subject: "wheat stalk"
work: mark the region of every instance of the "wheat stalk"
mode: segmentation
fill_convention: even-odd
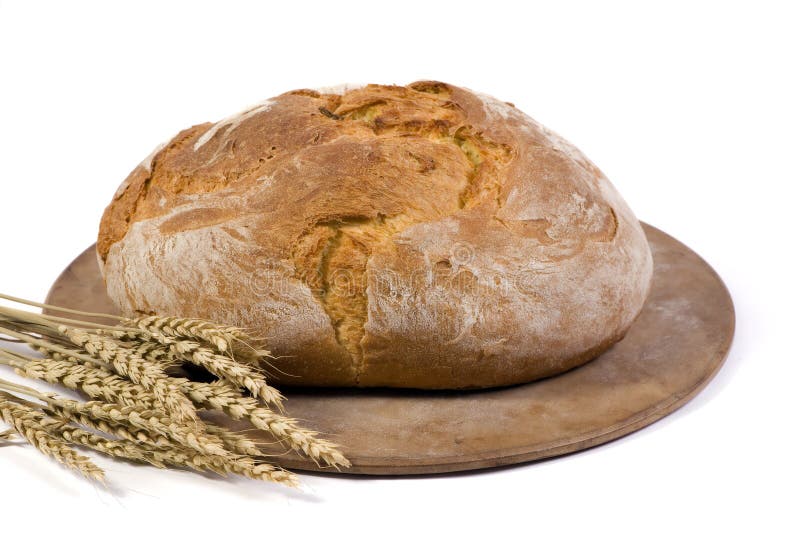
[[[63,361],[81,365],[92,368],[113,371],[113,367],[99,360],[92,358],[89,354],[79,350],[74,350],[68,354],[43,346],[39,342],[29,343],[30,347],[39,353],[55,361]],[[81,357],[73,357],[73,352]]]

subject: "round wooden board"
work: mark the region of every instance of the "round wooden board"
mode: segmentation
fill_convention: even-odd
[[[641,314],[622,341],[590,363],[555,377],[513,387],[464,392],[446,392],[382,389],[347,389],[285,388],[287,413],[340,444],[354,466],[344,471],[359,474],[426,474],[494,467],[562,455],[595,446],[640,429],[681,407],[704,387],[720,368],[730,348],[734,330],[734,309],[729,293],[713,269],[691,250],[662,231],[644,225],[656,261],[652,292]],[[95,312],[116,312],[105,291],[92,246],[77,258],[56,281],[47,299],[48,304]],[[292,469],[326,471],[292,453],[279,452],[275,462]],[[230,421],[225,424],[242,429],[247,425]],[[255,437],[263,441],[273,441],[267,434]]]

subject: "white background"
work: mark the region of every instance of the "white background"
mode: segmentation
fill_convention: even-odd
[[[156,145],[184,127],[223,116],[288,89],[352,82],[407,83],[417,79],[439,79],[507,99],[581,148],[609,176],[640,218],[661,228],[702,254],[729,284],[738,312],[737,334],[729,360],[713,383],[686,407],[645,430],[602,447],[551,461],[471,474],[423,478],[301,477],[308,489],[302,493],[242,480],[220,481],[185,472],[165,472],[102,460],[112,486],[108,490],[88,484],[23,446],[0,446],[0,510],[3,534],[112,532],[122,534],[146,531],[293,533],[479,532],[670,534],[732,529],[797,534],[798,426],[798,230],[800,142],[799,19],[790,2],[715,3],[523,2],[347,2],[207,3],[15,2],[0,0],[0,291],[41,300],[64,265],[94,241],[101,212],[124,177]]]

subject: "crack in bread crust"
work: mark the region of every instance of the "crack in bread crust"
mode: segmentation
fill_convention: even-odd
[[[422,107],[421,113],[411,112],[411,119],[404,115],[402,107],[413,99],[405,98],[394,99],[380,98],[349,104],[347,92],[338,99],[339,106],[332,110],[319,108],[324,116],[334,121],[363,123],[380,140],[411,137],[436,144],[452,144],[460,150],[465,161],[466,176],[451,178],[461,186],[453,197],[452,209],[433,218],[400,214],[389,217],[380,213],[376,217],[346,216],[316,222],[300,236],[292,253],[297,276],[309,286],[331,320],[337,342],[351,354],[357,378],[364,364],[361,342],[365,334],[368,311],[367,288],[367,264],[376,248],[388,247],[393,236],[413,225],[433,221],[473,207],[489,198],[499,206],[499,193],[502,185],[497,170],[511,159],[511,149],[491,141],[474,131],[461,110],[446,98],[445,86],[421,86],[413,91],[433,94],[428,107]],[[435,160],[408,153],[420,167],[407,170],[418,180],[424,180],[424,173],[436,167]],[[419,116],[428,117],[432,115],[433,119],[421,120]]]
[[[372,219],[357,217],[343,217],[336,221],[319,222],[310,229],[298,241],[293,253],[297,276],[307,284],[331,320],[337,342],[351,354],[354,370],[359,371],[363,355],[360,342],[364,335],[364,325],[367,315],[367,264],[375,248],[383,245],[395,234],[410,224],[403,216],[394,218],[379,217]]]

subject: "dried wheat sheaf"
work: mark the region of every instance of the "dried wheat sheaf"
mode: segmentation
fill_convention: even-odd
[[[351,465],[337,445],[300,426],[296,420],[284,414],[282,394],[270,384],[260,364],[274,358],[246,330],[198,319],[153,316],[130,318],[84,312],[50,306],[46,308],[69,316],[52,316],[0,305],[0,340],[25,343],[39,353],[35,356],[0,346],[0,365],[8,366],[20,376],[62,386],[81,394],[80,399],[66,398],[0,379],[0,419],[10,427],[0,432],[0,442],[21,438],[51,458],[93,480],[104,481],[104,471],[76,449],[87,449],[115,458],[166,468],[185,468],[297,486],[297,476],[271,463],[269,453],[247,435],[208,421],[207,411],[218,411],[270,434],[275,443],[287,447],[323,466],[339,468]],[[196,382],[185,370],[184,363],[204,370],[213,380]],[[0,299],[37,307],[45,305],[0,294]],[[116,325],[77,320],[74,316],[115,321]]]

